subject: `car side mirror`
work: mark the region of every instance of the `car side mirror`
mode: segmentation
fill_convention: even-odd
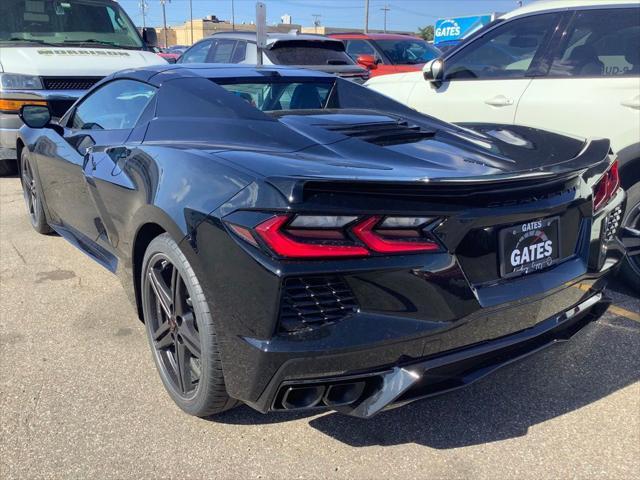
[[[142,36],[143,40],[148,47],[157,47],[158,43],[157,34],[155,28],[146,27],[142,29]]]
[[[20,118],[24,124],[31,128],[43,128],[51,124],[52,116],[49,107],[45,105],[23,105],[20,110],[19,115]]]
[[[426,63],[423,68],[423,75],[424,79],[435,84],[438,83],[438,84],[442,82],[444,77],[444,60],[441,58],[438,58]]]
[[[363,54],[364,55],[359,55],[356,60],[356,64],[357,63],[365,68],[370,69],[376,69],[378,64],[378,62],[374,56],[373,55]]]

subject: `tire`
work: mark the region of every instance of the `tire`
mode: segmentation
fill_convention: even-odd
[[[37,177],[33,174],[33,170],[28,150],[24,148],[21,154],[21,183],[27,211],[32,226],[39,234],[48,234],[53,231],[48,224],[44,212],[42,202],[40,185]]]
[[[627,190],[627,205],[624,218],[622,223],[623,227],[627,227],[640,230],[640,183],[637,183]],[[627,255],[623,260],[620,272],[629,287],[636,292],[640,292],[640,255],[636,254],[635,256],[631,257]]]
[[[17,160],[9,160],[5,159],[0,161],[0,176],[7,176],[15,174],[17,171]]]
[[[177,405],[188,414],[200,417],[204,417],[220,413],[237,405],[238,401],[230,397],[226,391],[215,326],[201,286],[192,268],[174,240],[166,232],[152,240],[145,253],[143,261],[141,287],[143,313],[148,339],[156,366],[166,390]]]

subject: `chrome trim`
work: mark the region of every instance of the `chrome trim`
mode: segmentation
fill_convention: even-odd
[[[58,100],[69,100],[74,101],[81,97],[87,90],[1,90],[0,93],[4,99],[43,100],[51,101]]]

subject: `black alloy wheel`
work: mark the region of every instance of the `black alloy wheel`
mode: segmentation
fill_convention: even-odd
[[[201,373],[201,347],[198,324],[193,308],[192,299],[178,270],[165,255],[158,253],[151,258],[147,270],[148,281],[146,294],[155,307],[146,320],[152,333],[155,351],[158,358],[176,390],[186,398],[193,396],[198,385]]]
[[[152,240],[145,253],[141,276],[141,287],[143,314],[149,341],[157,368],[166,390],[177,405],[189,414],[202,417],[219,413],[235,406],[238,402],[227,394],[221,363],[215,326],[202,288],[191,266],[175,241],[166,232]]]
[[[627,204],[627,208],[619,236],[622,238],[627,250],[626,256],[623,262],[621,272],[625,277],[628,286],[635,291],[640,293],[640,184],[636,184],[628,190]]]
[[[48,224],[47,224],[39,192],[39,187],[36,176],[34,174],[28,152],[25,148],[22,152],[20,161],[21,163],[21,182],[23,191],[23,195],[27,209],[30,221],[34,229],[39,233],[46,234],[52,231]]]

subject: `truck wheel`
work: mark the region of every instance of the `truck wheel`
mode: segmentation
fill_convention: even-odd
[[[188,414],[201,417],[219,413],[234,407],[239,402],[228,396],[225,386],[215,326],[204,292],[190,264],[170,235],[165,233],[151,241],[144,256],[141,283],[143,314],[149,341],[155,362],[165,388],[176,404]]]
[[[17,162],[14,160],[8,160],[4,159],[6,160],[0,160],[0,176],[6,176],[14,174],[17,172]]]
[[[27,148],[22,150],[21,159],[21,181],[24,199],[32,226],[38,233],[44,234],[48,234],[52,232],[51,228],[48,224],[45,215],[42,203],[42,199],[40,193],[40,188],[37,177],[34,175]]]
[[[627,190],[627,206],[624,219],[622,223],[623,227],[640,231],[640,183],[637,183]],[[621,269],[621,273],[630,288],[640,293],[640,250],[637,248],[632,251],[629,251],[623,262]]]

